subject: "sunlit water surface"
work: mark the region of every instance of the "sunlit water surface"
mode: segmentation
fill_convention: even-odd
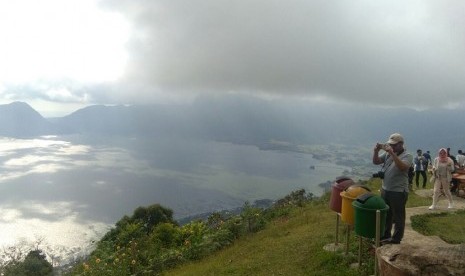
[[[252,146],[180,139],[122,139],[105,137],[98,140],[81,137],[61,137],[49,136],[36,139],[20,139],[0,138],[0,246],[40,243],[40,247],[59,263],[89,252],[93,244],[124,215],[130,215],[135,208],[157,203],[173,209],[175,218],[181,218],[189,215],[241,206],[246,201],[266,198],[277,199],[294,190],[302,188],[319,196],[323,191],[318,184],[335,178],[348,168],[314,160],[311,155],[284,151],[264,151]]]

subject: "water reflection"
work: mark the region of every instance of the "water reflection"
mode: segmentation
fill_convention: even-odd
[[[318,183],[333,179],[347,168],[321,166],[320,170],[309,170],[309,166],[322,164],[309,155],[275,151],[264,151],[252,146],[215,142],[188,140],[180,138],[154,139],[106,137],[97,141],[86,137],[61,137],[49,136],[38,139],[20,139],[0,138],[0,246],[24,239],[31,241],[41,236],[55,253],[61,255],[85,251],[91,240],[99,238],[111,226],[124,215],[130,215],[135,208],[157,203],[173,209],[176,218],[199,213],[240,206],[247,200],[282,197],[293,190],[303,188],[317,195],[321,193]]]

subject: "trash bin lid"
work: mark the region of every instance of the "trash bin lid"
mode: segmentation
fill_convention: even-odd
[[[343,196],[345,196],[351,198],[357,198],[359,195],[364,194],[368,192],[370,192],[370,190],[368,187],[359,185],[351,185],[345,189]],[[341,194],[342,196],[342,193]]]
[[[342,191],[346,189],[348,187],[354,184],[354,181],[352,179],[348,178],[340,178],[336,180],[336,182],[332,185]]]
[[[382,197],[378,195],[372,194],[374,193],[364,193],[366,194],[359,195],[353,203],[352,202],[353,206],[374,210],[381,210],[386,209],[387,205]]]

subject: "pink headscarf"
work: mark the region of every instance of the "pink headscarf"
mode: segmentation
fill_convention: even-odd
[[[445,148],[441,148],[438,153],[439,159],[439,161],[444,163],[448,161],[447,150]],[[440,154],[443,150],[445,154],[446,155],[441,156],[441,154]]]

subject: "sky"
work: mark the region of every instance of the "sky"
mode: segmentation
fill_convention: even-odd
[[[45,116],[62,116],[90,104],[142,104],[192,100],[199,95],[245,94],[276,99],[280,98],[329,102],[339,102],[424,109],[440,107],[456,108],[465,105],[465,2],[424,0],[414,1],[379,1],[249,0],[245,1],[213,0],[180,1],[176,0],[0,0],[0,104],[24,100]]]

